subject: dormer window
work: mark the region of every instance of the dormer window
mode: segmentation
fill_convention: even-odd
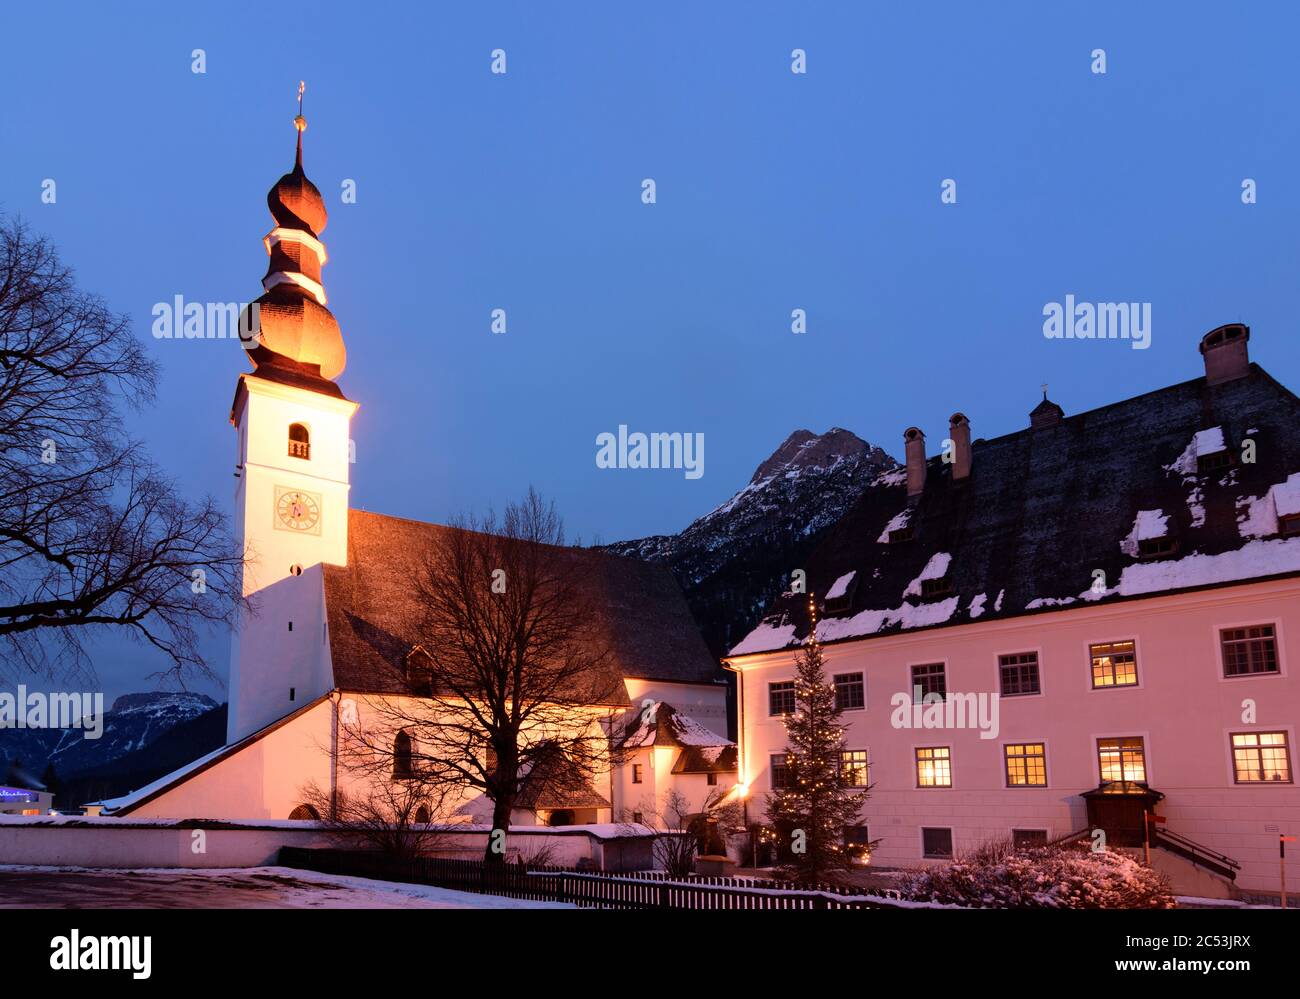
[[[908,542],[915,539],[915,527],[908,525],[898,529],[888,532],[888,540],[890,544],[894,544]]]
[[[288,435],[288,456],[304,459],[310,459],[310,435],[306,426],[299,423],[290,424]]]
[[[840,613],[850,609],[857,579],[857,571],[852,571],[839,577],[827,592],[823,604],[824,612],[828,614]]]
[[[1168,536],[1159,537],[1139,540],[1138,545],[1138,558],[1143,559],[1155,559],[1175,554],[1178,550],[1178,539]]]
[[[921,580],[921,593],[923,598],[930,598],[950,594],[952,590],[952,582],[949,574],[944,576],[930,579]]]
[[[1285,537],[1295,536],[1300,535],[1300,513],[1297,513],[1278,517],[1279,534]]]
[[[1198,474],[1208,474],[1229,468],[1232,464],[1232,453],[1226,449],[1207,454],[1197,455]]]

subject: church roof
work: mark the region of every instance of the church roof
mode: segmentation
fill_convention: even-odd
[[[827,537],[807,563],[807,589],[819,598],[849,573],[855,584],[819,619],[817,635],[824,642],[861,639],[913,629],[952,626],[1300,573],[1300,538],[1280,529],[1280,519],[1300,510],[1300,400],[1254,363],[1241,378],[1214,384],[1201,377],[1087,412],[1046,422],[1039,404],[1037,426],[973,444],[970,476],[954,481],[949,463],[930,458],[923,493],[909,504],[904,475],[882,475]],[[787,594],[771,614],[729,653],[735,656],[798,646],[808,636],[807,596]],[[1251,460],[1242,460],[1246,441],[1253,441]]]
[[[421,640],[422,609],[413,577],[423,564],[423,555],[442,533],[453,528],[357,510],[349,510],[348,566],[323,565],[330,645],[336,688],[363,693],[398,693],[404,690],[401,680],[405,658]],[[582,576],[592,588],[593,602],[603,613],[601,624],[613,655],[607,704],[627,705],[624,676],[687,683],[720,682],[721,671],[705,645],[677,583],[666,568],[593,550],[564,548],[566,555],[589,563]]]

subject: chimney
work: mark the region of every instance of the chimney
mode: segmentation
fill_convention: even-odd
[[[1247,344],[1250,334],[1248,326],[1238,323],[1224,325],[1206,334],[1200,342],[1199,349],[1204,358],[1207,385],[1216,385],[1243,377],[1249,373],[1249,361]]]
[[[923,492],[926,476],[926,465],[925,438],[923,432],[914,426],[904,431],[907,492],[909,499],[917,497]]]
[[[969,420],[959,412],[950,416],[950,438],[953,443],[952,477],[954,481],[964,480],[970,475],[971,467],[971,444]]]

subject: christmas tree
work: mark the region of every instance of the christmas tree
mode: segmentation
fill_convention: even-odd
[[[815,605],[810,597],[809,605],[812,629],[796,663],[795,710],[783,717],[787,736],[786,781],[768,795],[768,819],[789,838],[792,876],[803,881],[816,881],[850,866],[852,856],[844,847],[843,829],[860,823],[860,810],[867,797],[867,790],[860,786],[866,778],[842,764],[845,745],[845,727],[840,724],[841,709],[837,706],[834,686],[826,680],[823,650],[817,639]]]

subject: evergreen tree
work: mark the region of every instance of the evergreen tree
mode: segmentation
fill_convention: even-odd
[[[813,628],[796,664],[795,710],[783,718],[787,735],[785,787],[768,794],[768,819],[790,838],[792,876],[802,881],[817,881],[834,871],[848,869],[851,857],[843,844],[843,828],[860,823],[860,810],[867,797],[867,789],[853,786],[854,775],[840,766],[845,745],[845,727],[840,724],[841,710],[837,707],[834,687],[825,676],[823,651],[816,637],[815,608],[810,598]]]

